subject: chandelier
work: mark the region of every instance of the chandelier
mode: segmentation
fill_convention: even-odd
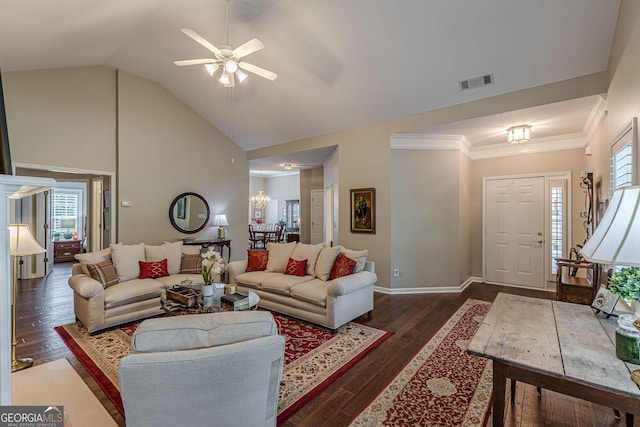
[[[270,201],[269,197],[264,195],[264,193],[262,190],[258,190],[258,195],[251,198],[252,204],[255,210],[261,210],[265,209]]]

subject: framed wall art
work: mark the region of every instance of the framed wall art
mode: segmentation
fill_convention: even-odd
[[[370,233],[375,234],[376,211],[375,200],[375,188],[361,188],[359,189],[351,189],[351,232],[356,233]]]

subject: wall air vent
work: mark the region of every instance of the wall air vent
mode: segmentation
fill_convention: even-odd
[[[463,91],[480,87],[490,84],[494,83],[493,75],[490,74],[474,77],[459,82],[461,91]]]

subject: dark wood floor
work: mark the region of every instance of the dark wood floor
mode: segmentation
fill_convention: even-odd
[[[375,309],[371,319],[365,316],[357,321],[396,332],[393,336],[342,376],[317,397],[288,420],[283,426],[346,426],[404,366],[468,297],[492,302],[499,291],[543,298],[555,298],[552,293],[474,283],[461,294],[375,295]],[[72,290],[67,285],[71,263],[58,264],[47,278],[22,280],[19,287],[17,333],[19,343],[17,349],[18,357],[32,357],[39,364],[66,357],[120,426],[125,426],[124,420],[89,374],[62,342],[53,327],[74,321]],[[611,409],[544,390],[540,396],[534,386],[517,383],[516,404],[508,408],[507,427],[566,426],[618,426]],[[82,423],[74,419],[74,427],[91,426],[91,420]]]

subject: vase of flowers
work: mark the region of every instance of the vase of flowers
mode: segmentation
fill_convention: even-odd
[[[221,277],[225,270],[224,262],[222,257],[219,252],[215,251],[213,248],[209,248],[207,251],[201,254],[202,260],[201,273],[204,281],[203,290],[203,296],[212,296],[214,291],[213,283],[217,281],[219,282]]]
[[[634,267],[626,267],[614,273],[610,280],[609,286],[609,290],[613,293],[619,296],[626,301],[629,301],[631,306],[635,312],[636,316],[640,317],[640,268]]]

